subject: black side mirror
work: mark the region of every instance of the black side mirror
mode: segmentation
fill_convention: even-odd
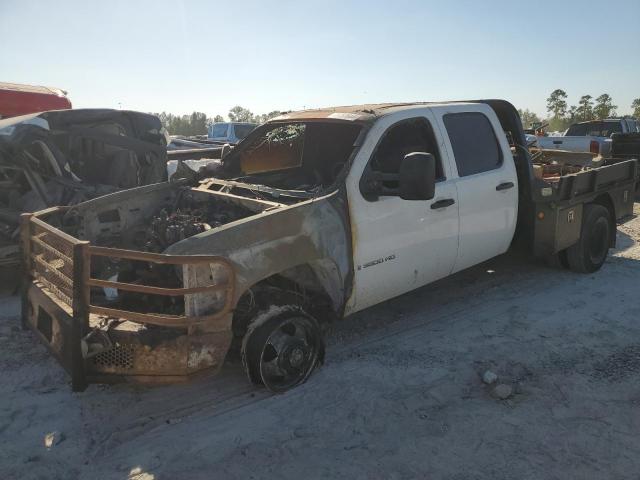
[[[398,173],[385,173],[372,170],[368,170],[363,176],[360,183],[360,189],[364,197],[370,201],[376,201],[381,196],[396,196],[406,200],[431,200],[435,194],[436,160],[432,154],[423,152],[414,152],[404,156]]]
[[[399,185],[399,197],[405,200],[430,200],[434,198],[435,194],[436,172],[436,163],[435,158],[432,154],[423,152],[415,152],[406,154],[400,166],[398,181]]]

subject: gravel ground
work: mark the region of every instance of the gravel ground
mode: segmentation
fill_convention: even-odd
[[[640,471],[640,243],[640,217],[618,227],[618,247],[598,274],[580,275],[556,269],[510,254],[356,315],[335,326],[328,339],[327,362],[306,384],[280,396],[271,396],[262,389],[249,386],[238,363],[229,364],[219,376],[197,380],[189,384],[150,388],[129,385],[93,386],[80,395],[70,392],[68,377],[30,333],[19,330],[19,301],[15,296],[0,300],[0,479],[160,479],[331,478],[372,479],[637,479]],[[507,400],[498,399],[480,377],[487,369],[498,374],[498,382],[512,387],[513,393]]]

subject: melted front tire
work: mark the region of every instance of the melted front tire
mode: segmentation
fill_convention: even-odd
[[[269,390],[275,393],[282,393],[306,381],[318,364],[322,362],[324,355],[324,345],[320,328],[317,321],[297,306],[287,305],[271,308],[256,316],[243,339],[242,350],[242,360],[249,379],[256,384],[262,384]]]

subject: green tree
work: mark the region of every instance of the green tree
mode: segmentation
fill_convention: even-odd
[[[192,114],[179,116],[170,113],[162,112],[163,113],[157,114],[161,122],[170,134],[175,135],[182,135],[186,136],[199,135],[207,134],[207,119],[206,114],[199,112],[192,112]]]
[[[282,113],[279,111],[272,111],[268,113],[256,115],[254,118],[255,123],[264,123],[272,118],[273,118],[280,115]]]
[[[593,106],[593,97],[590,95],[583,95],[580,99],[578,103],[579,104],[576,112],[576,116],[578,121],[586,121],[594,119]]]
[[[605,93],[596,98],[596,102],[595,106],[593,110],[594,112],[595,118],[601,119],[617,115],[616,114],[617,105],[613,105],[611,96]]]
[[[561,89],[555,89],[550,95],[547,100],[547,111],[552,113],[552,118],[557,120],[562,119],[566,115],[567,111],[567,103],[566,101],[567,95],[565,91]]]
[[[213,117],[213,122],[218,123],[224,122],[224,118],[220,115],[215,115],[214,119]]]
[[[229,110],[228,115],[231,122],[254,122],[254,117],[253,113],[249,110],[238,105]]]
[[[638,98],[632,101],[631,107],[633,110],[633,116],[640,119],[640,98]]]
[[[523,110],[522,109],[518,109],[519,114],[522,122],[523,128],[527,129],[528,128],[533,128],[533,124],[540,122],[540,118],[533,112],[527,109]]]

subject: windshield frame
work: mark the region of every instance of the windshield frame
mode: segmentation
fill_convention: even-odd
[[[322,189],[323,193],[336,190],[339,184],[343,182],[349,171],[355,157],[358,153],[371,126],[370,122],[325,118],[310,119],[310,118],[291,120],[292,119],[273,120],[258,126],[246,137],[236,145],[233,149],[222,161],[226,179],[232,179],[240,183],[246,183],[241,179],[248,176],[255,177],[266,176],[274,173],[286,171],[288,169],[273,170],[248,174],[242,172],[240,163],[241,159],[241,155],[244,151],[252,146],[254,140],[268,131],[281,125],[296,124],[309,124],[313,123],[357,125],[361,128],[354,142],[352,150],[343,167],[331,184]],[[267,185],[265,187],[274,188]]]

